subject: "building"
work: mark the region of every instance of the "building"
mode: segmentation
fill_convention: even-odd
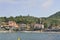
[[[10,28],[10,31],[18,31],[19,29],[19,28],[18,24],[14,21],[9,21],[8,24]]]
[[[10,27],[18,27],[18,26],[15,21],[9,21],[8,24]]]
[[[44,25],[42,24],[35,24],[34,26],[34,30],[40,30],[44,29]]]
[[[25,31],[27,29],[27,25],[25,24],[20,24],[20,30]]]

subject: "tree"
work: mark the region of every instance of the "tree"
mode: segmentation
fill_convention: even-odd
[[[15,21],[15,18],[12,16],[11,16],[7,19],[10,21]]]

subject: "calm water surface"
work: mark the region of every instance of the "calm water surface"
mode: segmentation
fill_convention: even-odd
[[[19,38],[20,36],[21,40],[60,40],[60,33],[24,33],[18,32],[16,33],[0,33],[0,40],[17,40],[18,36]]]

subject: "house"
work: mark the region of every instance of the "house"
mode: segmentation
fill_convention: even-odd
[[[14,21],[9,21],[8,24],[10,28],[10,30],[14,31],[12,30],[16,31],[20,29],[19,28],[18,24]]]
[[[42,24],[35,24],[34,26],[34,30],[40,30],[44,29],[44,25]]]
[[[15,21],[9,21],[8,24],[10,27],[16,27],[17,29],[18,26]]]
[[[27,29],[27,28],[26,24],[20,24],[20,29],[23,31]]]

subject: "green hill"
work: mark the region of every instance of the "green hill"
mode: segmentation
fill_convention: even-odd
[[[59,11],[54,14],[48,17],[48,18],[59,19],[60,19],[60,11]]]
[[[52,23],[53,26],[60,25],[60,11],[59,11],[54,14],[48,17],[47,20],[48,23],[46,23],[51,25]]]

